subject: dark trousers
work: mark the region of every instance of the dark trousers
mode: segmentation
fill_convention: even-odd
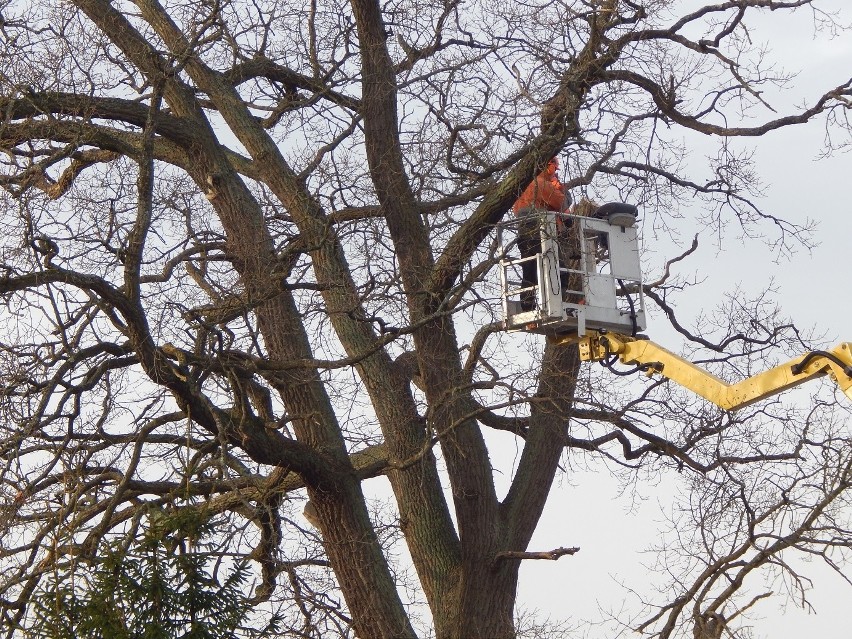
[[[525,215],[521,211],[521,217],[518,227],[518,246],[522,258],[534,258],[541,250],[540,223],[539,217],[531,212]],[[522,263],[522,287],[527,288],[538,284],[537,259],[530,259]],[[525,291],[521,296],[521,302],[523,310],[532,310],[535,306],[536,295],[534,291]]]

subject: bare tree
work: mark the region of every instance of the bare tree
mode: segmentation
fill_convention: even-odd
[[[757,207],[753,166],[726,141],[821,118],[842,134],[850,103],[850,82],[831,87],[794,113],[775,114],[767,92],[787,81],[748,34],[749,21],[763,14],[801,21],[828,34],[840,25],[813,0],[740,0],[710,4],[668,1],[576,0],[531,4],[439,2],[202,2],[0,2],[0,147],[3,151],[2,276],[2,562],[0,618],[9,638],[28,629],[30,600],[48,580],[69,580],[97,559],[101,545],[134,534],[153,511],[191,509],[217,522],[226,552],[253,560],[257,573],[254,600],[287,612],[292,636],[411,637],[422,631],[438,637],[511,637],[520,561],[573,554],[575,548],[528,549],[562,456],[589,454],[613,460],[636,479],[662,468],[682,469],[692,484],[691,529],[702,551],[703,573],[685,561],[676,599],[650,602],[659,612],[640,629],[665,638],[694,623],[696,636],[720,636],[750,601],[741,586],[748,573],[770,563],[784,572],[783,549],[798,547],[833,560],[829,549],[846,550],[851,530],[837,513],[847,496],[849,445],[829,418],[832,402],[819,402],[797,421],[794,408],[777,402],[737,414],[717,413],[657,382],[625,387],[582,367],[573,347],[526,341],[531,358],[518,358],[519,339],[501,332],[496,312],[494,228],[537,172],[557,153],[567,157],[569,188],[595,196],[617,194],[645,207],[648,227],[671,228],[683,202],[700,201],[709,226],[734,220],[747,232],[769,230],[780,251],[808,241],[808,230]],[[646,294],[720,373],[736,375],[805,344],[796,329],[762,298],[750,305],[733,296],[720,324],[692,332],[677,321],[673,300],[688,283],[676,273],[676,254]],[[716,137],[723,142],[705,181],[683,174],[681,140],[685,131]],[[488,455],[490,429],[511,433],[522,451],[514,467]],[[393,508],[373,510],[361,484],[386,475],[394,495]],[[494,487],[494,466],[508,467],[512,482],[504,495]],[[404,542],[416,577],[395,557]],[[310,528],[296,509],[305,489]],[[788,533],[785,513],[805,513]],[[424,601],[432,618],[419,619],[414,612]],[[773,476],[756,487],[748,478]]]

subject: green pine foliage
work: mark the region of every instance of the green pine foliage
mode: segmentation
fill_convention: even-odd
[[[246,560],[242,560],[226,566],[222,557],[206,541],[215,528],[200,508],[186,507],[168,513],[155,509],[148,514],[148,526],[141,537],[114,541],[99,551],[97,560],[75,562],[73,567],[54,575],[35,591],[32,600],[34,618],[26,631],[26,636],[41,639],[238,639],[277,632],[278,619],[273,614],[260,629],[248,627],[253,605],[250,597],[252,573]]]

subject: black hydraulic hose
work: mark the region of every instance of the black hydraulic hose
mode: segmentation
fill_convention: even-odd
[[[618,354],[612,354],[609,348],[609,344],[607,338],[601,338],[601,343],[604,348],[604,358],[599,362],[602,366],[609,369],[614,374],[620,376],[626,376],[631,375],[638,371],[638,368],[636,369],[625,371],[619,371],[614,366],[618,359]]]
[[[835,355],[829,352],[819,350],[815,350],[806,354],[802,360],[797,364],[792,365],[791,369],[794,375],[801,374],[810,362],[815,358],[820,356],[825,358],[840,366],[847,377],[852,378],[852,365],[848,365]]]
[[[562,291],[562,276],[560,268],[557,261],[557,269],[555,283],[554,281],[552,269],[548,275],[548,279],[550,283],[551,294],[555,296],[560,295]]]
[[[650,370],[662,371],[662,365],[658,363],[641,364],[629,370],[621,371],[617,370],[614,366],[618,361],[618,355],[610,351],[608,339],[601,337],[600,341],[604,349],[604,358],[600,361],[601,365],[609,369],[614,374],[620,376],[629,376],[639,372],[646,372]]]
[[[631,337],[636,337],[638,330],[637,320],[634,303],[631,296],[627,291],[626,287],[624,283],[621,279],[616,280],[622,289],[627,299],[630,310],[630,316],[632,327]]]
[[[635,368],[623,371],[618,370],[611,365],[606,364],[602,361],[601,363],[610,370],[610,372],[616,375],[621,376],[629,376],[634,374],[638,372],[643,372],[648,369],[648,365],[636,366]]]

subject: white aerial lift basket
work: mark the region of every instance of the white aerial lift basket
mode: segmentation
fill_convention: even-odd
[[[498,239],[501,252],[500,266],[502,313],[506,330],[523,330],[547,334],[575,333],[581,337],[589,330],[602,330],[635,335],[646,327],[638,238],[635,215],[624,211],[634,208],[627,205],[604,205],[593,216],[587,217],[533,209],[525,216],[517,216],[498,225]],[[530,215],[537,219],[540,238],[540,252],[524,257],[520,256],[518,238],[521,225],[529,227]],[[522,271],[524,263],[535,261],[538,282],[523,282]]]

